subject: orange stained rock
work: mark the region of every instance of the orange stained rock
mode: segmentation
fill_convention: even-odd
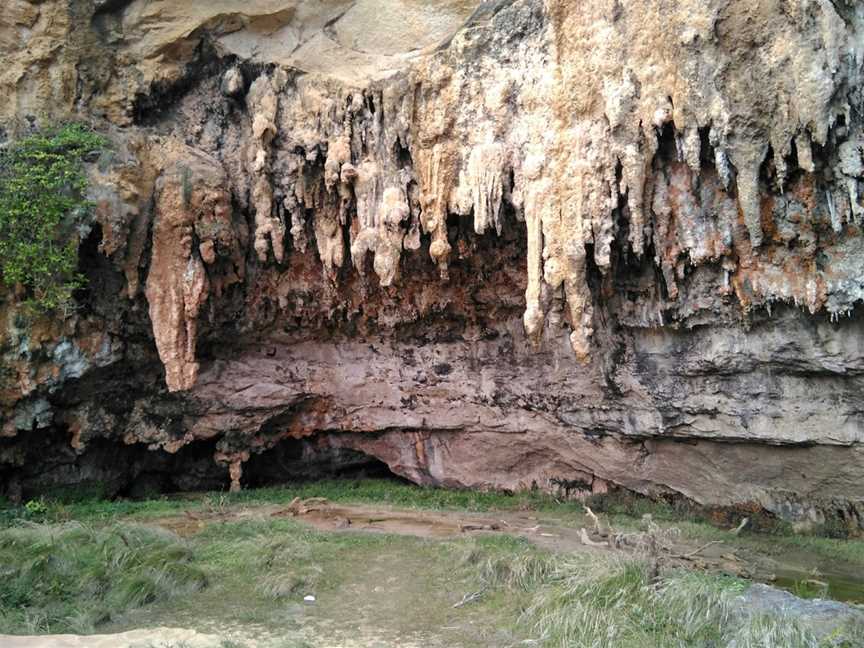
[[[195,358],[198,316],[209,295],[210,283],[204,261],[211,265],[215,260],[214,241],[206,240],[195,249],[192,242],[196,236],[201,239],[205,232],[196,232],[196,225],[221,218],[224,228],[230,228],[230,197],[225,189],[224,171],[216,160],[200,154],[176,162],[166,170],[157,183],[156,213],[153,231],[153,250],[146,290],[153,332],[160,358],[165,366],[166,382],[170,391],[188,390],[195,384],[199,368]]]

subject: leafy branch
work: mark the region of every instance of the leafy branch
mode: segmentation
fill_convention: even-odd
[[[78,257],[78,240],[77,231],[93,205],[86,199],[87,179],[83,163],[86,156],[105,147],[106,141],[103,137],[78,124],[70,124],[19,139],[0,152],[0,281],[9,286],[21,285],[27,293],[26,305],[41,313],[71,306],[73,292],[83,285],[84,277],[77,271]]]

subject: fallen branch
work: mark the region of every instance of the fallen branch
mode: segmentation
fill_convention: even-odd
[[[462,600],[452,606],[454,608],[460,608],[469,603],[479,600],[482,596],[486,590],[480,590],[472,593],[467,593],[463,596]]]
[[[289,516],[294,517],[300,515],[305,515],[311,512],[320,510],[329,504],[327,498],[314,497],[303,500],[296,496],[285,509],[276,512],[271,515],[276,516]]]
[[[607,548],[608,544],[605,542],[598,542],[592,541],[589,537],[587,532],[584,528],[580,528],[580,539],[583,544],[590,547]]]
[[[602,526],[599,519],[593,511],[586,505],[582,505],[586,513],[593,522],[595,531],[599,536],[604,537],[609,535],[608,531]]]
[[[477,531],[496,531],[500,530],[500,526],[496,523],[488,524],[468,524],[464,524],[460,526],[460,532]]]
[[[709,547],[714,545],[723,544],[723,541],[712,541],[703,545],[695,550],[685,554],[674,554],[670,557],[688,560],[697,555]]]

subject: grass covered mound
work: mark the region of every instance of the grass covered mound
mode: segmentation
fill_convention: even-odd
[[[90,632],[97,626],[128,610],[154,601],[200,590],[207,583],[203,571],[192,563],[192,553],[188,545],[173,534],[159,529],[129,524],[115,524],[98,530],[73,522],[61,525],[30,524],[0,530],[0,632]]]

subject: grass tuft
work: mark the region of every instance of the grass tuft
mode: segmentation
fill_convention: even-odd
[[[530,549],[519,553],[494,552],[484,559],[480,555],[484,549],[474,549],[469,556],[487,590],[507,590],[522,595],[525,602],[519,621],[539,645],[548,647],[613,648],[721,647],[726,648],[815,648],[864,645],[864,632],[855,628],[842,629],[843,640],[820,638],[813,628],[785,614],[750,614],[737,599],[749,584],[738,579],[682,570],[671,571],[652,581],[646,565],[641,562],[593,554],[552,555]]]
[[[206,576],[192,564],[192,552],[180,539],[166,531],[128,524],[96,529],[77,523],[67,523],[60,525],[27,524],[0,530],[0,612],[0,629],[10,633],[91,632],[98,625],[114,618],[126,611],[155,601],[194,592],[206,586]]]

